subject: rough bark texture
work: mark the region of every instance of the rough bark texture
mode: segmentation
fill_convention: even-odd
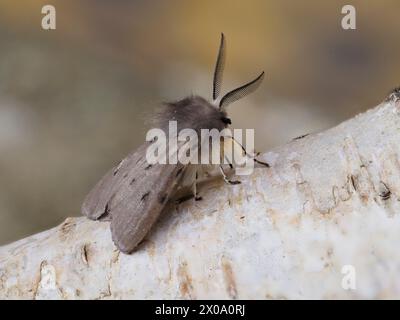
[[[171,204],[163,214],[161,220],[132,255],[119,254],[111,240],[108,222],[92,222],[84,218],[69,218],[60,226],[0,248],[0,298],[122,299],[189,298],[255,299],[278,298],[400,298],[400,175],[400,104],[396,95],[392,95],[390,100],[371,110],[324,132],[307,136],[267,153],[262,157],[272,165],[271,169],[257,168],[252,176],[242,178],[242,184],[233,186],[218,183],[206,186],[201,190],[204,201],[188,201],[178,206]],[[355,268],[356,290],[344,290],[342,269],[347,264]]]

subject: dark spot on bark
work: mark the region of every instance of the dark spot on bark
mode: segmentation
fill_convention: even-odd
[[[145,170],[147,170],[151,168],[152,166],[152,164],[148,164],[145,168]]]
[[[382,199],[383,200],[388,200],[390,198],[391,194],[390,190],[387,190],[389,191],[380,194],[380,196]]]
[[[69,233],[75,226],[76,225],[73,219],[67,218],[61,226],[61,232],[65,234]]]
[[[306,134],[293,138],[293,141],[302,139],[303,138],[304,138],[309,135],[309,134],[310,133]]]
[[[134,185],[132,184],[134,183],[136,179],[134,178],[133,178],[130,183],[130,185]]]
[[[192,278],[190,274],[189,273],[188,266],[186,262],[184,262],[179,266],[178,270],[179,288],[179,290],[183,297],[192,299],[194,298],[193,293],[193,289]]]
[[[128,173],[125,173],[123,176],[124,180],[126,177],[127,179]]]
[[[222,260],[222,270],[226,287],[228,295],[233,299],[237,299],[237,289],[236,284],[235,275],[232,268],[231,263],[227,258],[223,257]]]
[[[355,191],[357,191],[357,177],[353,175],[351,175],[350,178],[352,185]]]
[[[85,265],[89,265],[89,246],[88,244],[84,244],[82,248],[81,249],[81,254],[82,260]]]
[[[391,196],[391,192],[389,188],[388,188],[386,184],[381,181],[381,187],[382,187],[381,191],[379,195],[380,196],[382,200],[386,200],[390,199]]]

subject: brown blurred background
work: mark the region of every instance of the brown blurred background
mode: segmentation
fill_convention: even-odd
[[[161,101],[177,99],[194,92],[210,98],[212,73],[221,31],[227,36],[228,51],[224,85],[225,92],[252,79],[263,69],[267,78],[256,93],[232,105],[229,110],[235,128],[256,128],[256,146],[259,151],[264,151],[302,134],[323,130],[379,103],[390,89],[400,84],[400,20],[398,16],[400,5],[399,1],[281,1],[193,0],[125,1],[85,0],[9,1],[1,0],[0,5],[0,245],[56,225],[66,217],[79,215],[81,202],[90,188],[113,165],[144,140],[146,130],[145,119]],[[53,4],[57,11],[57,30],[47,32],[41,28],[41,9],[44,4]],[[341,25],[341,7],[349,2],[357,9],[357,30],[342,30]]]

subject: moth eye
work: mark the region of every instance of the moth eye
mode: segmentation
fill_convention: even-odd
[[[223,123],[227,124],[231,124],[231,119],[226,117],[222,117],[221,119]]]

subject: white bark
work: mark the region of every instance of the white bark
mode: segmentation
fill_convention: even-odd
[[[111,240],[108,222],[92,222],[84,218],[69,218],[60,226],[0,248],[0,298],[124,299],[227,298],[253,299],[278,298],[400,298],[400,175],[400,103],[393,99],[332,129],[297,140],[265,154],[263,158],[273,166],[269,169],[256,169],[253,175],[242,178],[242,185],[229,186],[219,182],[202,188],[203,202],[188,201],[178,206],[170,205],[161,220],[132,255],[119,254]],[[342,285],[356,284],[356,290],[345,290]],[[350,282],[354,266],[355,283]]]

